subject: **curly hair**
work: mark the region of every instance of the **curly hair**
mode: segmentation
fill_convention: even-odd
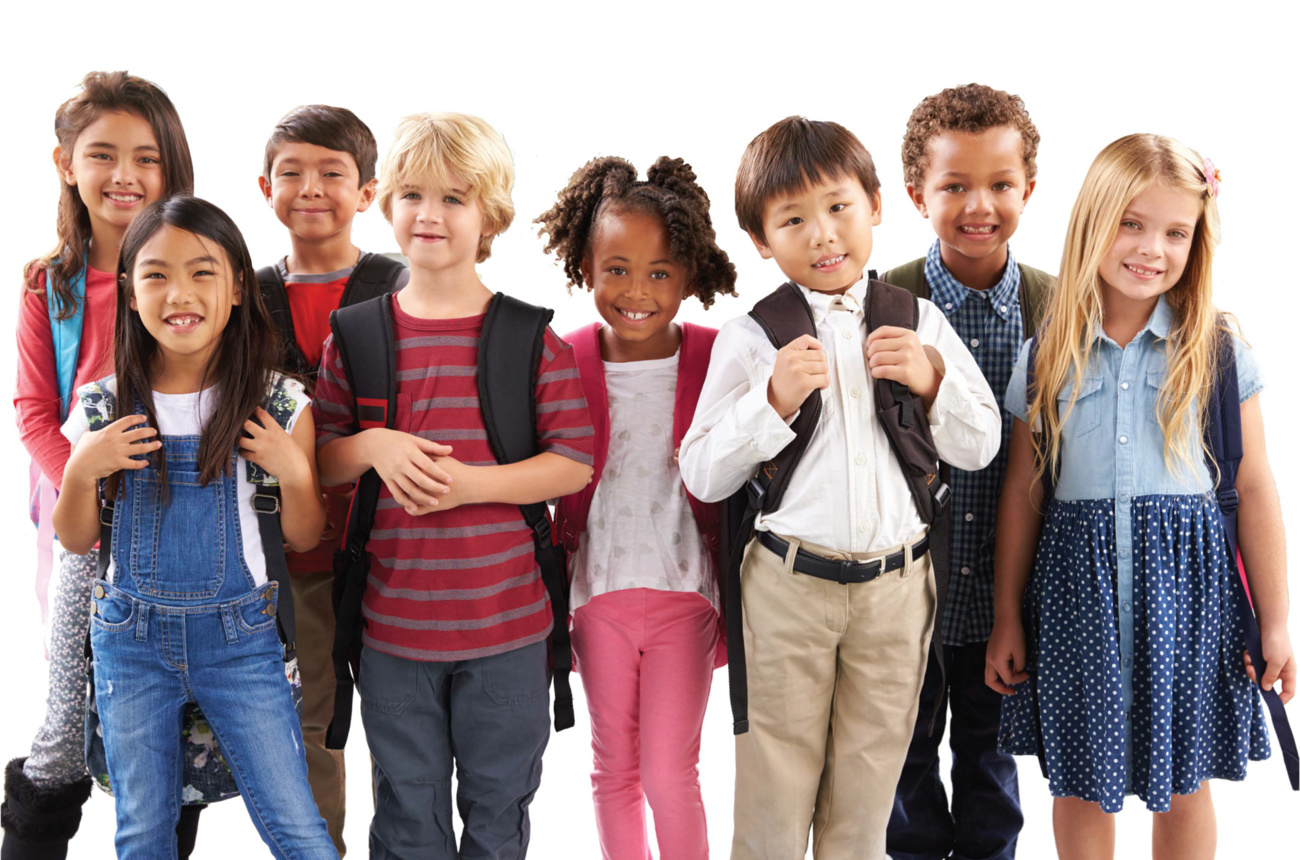
[[[1009,127],[1019,132],[1022,142],[1022,155],[1027,179],[1032,181],[1036,176],[1036,157],[1040,136],[1021,97],[980,84],[972,83],[960,87],[950,88],[922,100],[912,112],[907,123],[902,148],[902,157],[906,185],[914,187],[922,186],[929,163],[928,147],[931,141],[943,133],[952,131],[974,133],[998,127]]]
[[[709,197],[696,181],[694,170],[680,158],[660,157],[648,171],[646,180],[638,182],[636,167],[620,157],[596,158],[574,173],[555,205],[533,222],[542,225],[539,233],[549,235],[544,251],[555,252],[562,262],[570,287],[585,286],[581,263],[590,250],[601,217],[620,211],[644,212],[659,217],[665,227],[672,259],[687,269],[694,294],[707,309],[718,294],[735,295],[735,268],[718,244],[709,213]]]

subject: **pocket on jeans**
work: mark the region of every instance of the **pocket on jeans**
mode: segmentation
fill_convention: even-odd
[[[546,647],[544,641],[487,659],[482,669],[483,688],[487,696],[499,706],[521,706],[533,704],[548,697],[548,683],[546,663]]]
[[[419,666],[416,662],[379,653],[368,647],[363,647],[360,660],[360,669],[356,685],[363,710],[392,715],[399,715],[415,700]]]
[[[234,613],[237,626],[245,633],[254,634],[275,628],[278,584],[268,583],[263,588],[259,600],[248,602],[238,607]]]
[[[125,593],[102,581],[96,583],[92,594],[91,625],[105,631],[114,631],[130,628],[136,621],[137,601]]]

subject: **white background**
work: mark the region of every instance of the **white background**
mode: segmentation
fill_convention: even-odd
[[[459,110],[482,115],[503,132],[516,158],[516,224],[497,240],[481,274],[487,285],[554,308],[560,333],[596,318],[587,295],[567,296],[561,271],[544,255],[532,224],[575,169],[597,154],[625,156],[643,170],[660,154],[686,157],[711,195],[720,242],[738,266],[741,298],[720,300],[709,314],[687,303],[681,317],[715,325],[746,311],[782,277],[759,258],[733,218],[732,185],[741,150],[767,124],[792,113],[844,123],[873,151],[884,186],[884,222],[876,231],[872,264],[881,270],[923,254],[934,235],[905,197],[899,153],[906,118],[918,100],[947,86],[978,81],[1022,95],[1040,131],[1039,183],[1012,244],[1019,260],[1056,272],[1069,210],[1095,152],[1122,134],[1147,130],[1177,137],[1214,160],[1222,172],[1223,241],[1216,263],[1216,302],[1237,313],[1266,373],[1265,419],[1286,518],[1295,527],[1300,477],[1291,448],[1297,414],[1295,272],[1296,6],[1247,3],[891,4],[640,2],[621,4],[366,3],[33,3],[5,12],[3,206],[0,263],[17,306],[22,264],[52,247],[58,184],[50,159],[53,113],[88,69],[126,69],[162,84],[178,107],[193,151],[197,193],[224,207],[241,226],[259,266],[287,252],[287,235],[256,189],[265,139],[278,117],[295,105],[317,101],[351,107],[371,126],[383,150],[399,117],[419,110]],[[7,667],[0,720],[0,756],[24,755],[41,717],[46,673],[33,583],[34,533],[26,517],[27,458],[16,437],[7,400],[0,408],[0,526],[8,575],[0,612],[0,652]],[[598,857],[590,793],[589,726],[579,691],[579,727],[551,738],[542,786],[532,807],[532,857]],[[1215,784],[1221,857],[1296,856],[1294,825],[1300,806],[1277,759],[1251,766],[1248,784]],[[730,839],[733,753],[724,673],[717,674],[706,723],[700,772],[715,854],[725,858]],[[232,800],[205,813],[195,857],[265,856],[241,803]],[[1053,857],[1049,796],[1032,760],[1021,761],[1026,823],[1020,857]],[[359,719],[348,752],[352,805],[346,833],[353,856],[365,856],[370,782]],[[111,857],[112,803],[96,796],[69,857]],[[1134,798],[1117,821],[1121,857],[1149,856],[1150,816]],[[367,250],[395,250],[390,229],[376,209],[357,218],[354,237]],[[14,379],[14,341],[0,336],[0,379]]]

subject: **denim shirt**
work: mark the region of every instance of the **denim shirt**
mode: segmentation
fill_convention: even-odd
[[[1111,499],[1116,501],[1116,527],[1121,551],[1129,540],[1130,515],[1127,508],[1133,496],[1201,494],[1212,489],[1211,473],[1198,453],[1200,440],[1193,440],[1194,469],[1170,470],[1165,463],[1163,435],[1158,423],[1157,401],[1166,370],[1165,343],[1174,321],[1173,310],[1162,295],[1146,325],[1124,349],[1098,329],[1094,334],[1097,343],[1086,370],[1082,391],[1064,427],[1055,497],[1061,500]],[[1241,403],[1258,393],[1262,387],[1259,371],[1250,348],[1238,336],[1234,342]],[[1006,394],[1005,409],[1023,422],[1027,416],[1026,374],[1029,346],[1027,342],[1020,352]],[[1072,382],[1061,391],[1058,402],[1063,410],[1072,390]]]

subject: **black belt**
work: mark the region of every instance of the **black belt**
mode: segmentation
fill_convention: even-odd
[[[860,562],[830,559],[798,548],[795,555],[794,570],[807,575],[843,584],[870,582],[882,574],[903,568],[906,561],[906,550],[901,550],[873,560]],[[782,559],[786,557],[790,543],[769,531],[759,531],[759,542]],[[912,556],[915,560],[928,552],[929,538],[927,533],[911,547]]]

